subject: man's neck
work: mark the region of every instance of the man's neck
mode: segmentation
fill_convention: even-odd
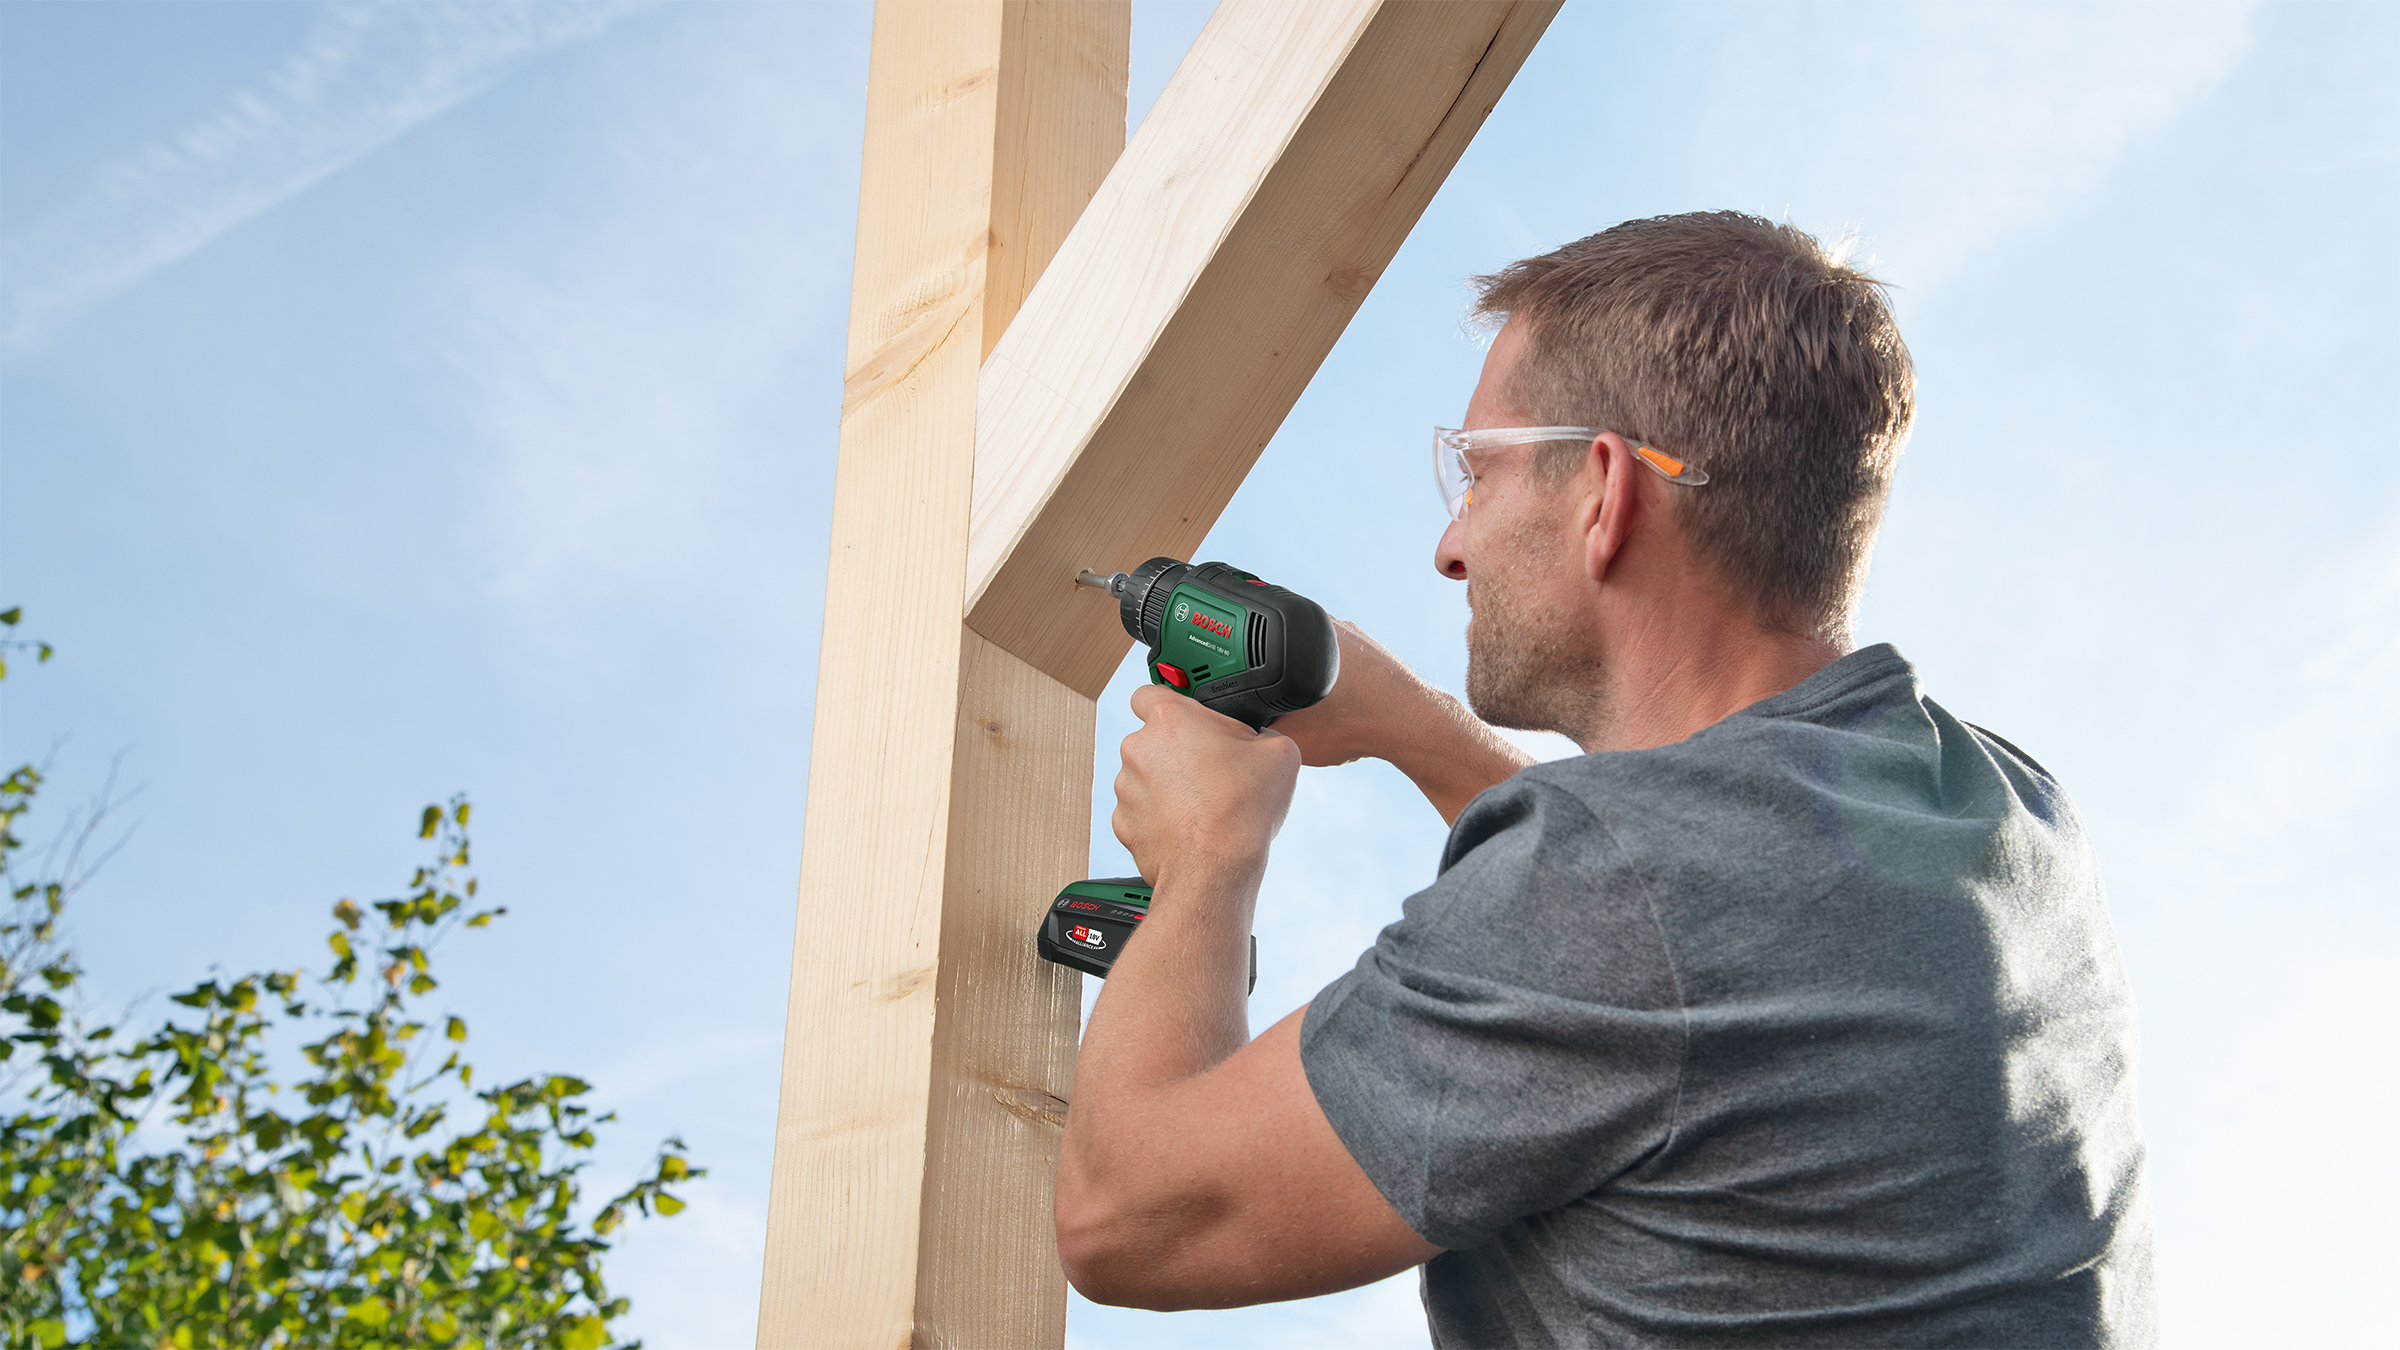
[[[1642,749],[1679,742],[1743,708],[1794,687],[1848,652],[1848,642],[1763,628],[1746,616],[1686,613],[1676,618],[1634,629],[1628,641],[1610,645],[1593,714],[1568,734],[1587,752]]]

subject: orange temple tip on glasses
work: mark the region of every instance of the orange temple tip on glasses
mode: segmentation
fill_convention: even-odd
[[[1704,485],[1709,479],[1704,472],[1680,460],[1648,446],[1633,448],[1633,453],[1654,469],[1672,481],[1689,485]]]
[[[1640,447],[1633,451],[1653,466],[1671,477],[1682,472],[1684,467],[1680,461],[1648,447]]]

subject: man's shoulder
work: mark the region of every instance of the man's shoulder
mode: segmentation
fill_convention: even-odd
[[[1826,741],[1843,736],[1903,733],[1910,740],[1931,743],[1921,726],[1935,706],[1925,699],[1914,667],[1889,644],[1879,644],[1842,656],[1793,687],[1741,709],[1680,741],[1638,750],[1587,753],[1530,766],[1508,783],[1522,792],[1562,791],[1589,803],[1629,804],[1655,793],[1720,793],[1728,783],[1750,776],[1780,777],[1813,769],[1823,760]]]
[[[1896,870],[1890,860],[1915,859],[1904,871],[1918,884],[1967,885],[1982,874],[1991,840],[2005,835],[2017,850],[2083,872],[2091,870],[2088,844],[2065,793],[2040,764],[2010,742],[1957,719],[1924,694],[1914,669],[1890,646],[1853,652],[1788,690],[1743,709],[1679,743],[1642,750],[1588,754],[1531,766],[1480,799],[1460,818],[1446,857],[1453,863],[1504,835],[1544,836],[1544,851],[1664,884],[1671,892],[1720,900],[1834,884],[1862,863],[1877,877]]]

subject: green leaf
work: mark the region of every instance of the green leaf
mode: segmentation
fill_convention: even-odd
[[[13,606],[8,609],[0,612],[0,625],[14,626],[21,620],[21,606]]]
[[[423,809],[420,826],[419,837],[423,839],[429,839],[433,837],[442,817],[441,809],[437,806],[429,805]]]
[[[590,1207],[571,1151],[592,1148],[608,1115],[576,1103],[591,1087],[569,1074],[540,1074],[481,1092],[477,1119],[462,1122],[418,1093],[455,1074],[462,1097],[472,1091],[463,1017],[437,1020],[454,1047],[431,1076],[416,1063],[417,1038],[437,1021],[408,1019],[408,994],[433,989],[425,947],[452,922],[482,927],[504,910],[471,911],[464,797],[430,813],[429,856],[397,899],[335,905],[330,985],[352,984],[365,962],[392,981],[359,1006],[301,1001],[302,971],[240,974],[185,986],[177,1004],[200,1013],[195,1026],[162,1018],[109,1041],[109,1029],[76,1025],[56,996],[83,983],[50,925],[70,894],[62,882],[12,873],[1,887],[23,908],[0,910],[0,1009],[22,1022],[0,1044],[43,1059],[32,1108],[0,1109],[0,1298],[0,1350],[79,1344],[202,1347],[279,1343],[359,1347],[457,1343],[475,1328],[504,1328],[508,1344],[604,1346],[627,1301],[609,1297],[599,1268],[612,1232],[686,1207],[660,1188],[702,1174],[667,1140],[654,1176]],[[59,1287],[100,1275],[107,1299],[86,1302],[92,1324],[33,1320],[60,1304],[14,1305],[37,1280]],[[43,781],[30,766],[0,776],[0,822],[11,862],[20,858],[13,829]],[[271,1009],[308,1024],[297,1062],[266,1054]],[[45,1247],[27,1256],[16,1235],[39,1228]],[[390,921],[393,937],[363,933],[368,915]],[[302,1103],[288,1119],[268,1106]]]

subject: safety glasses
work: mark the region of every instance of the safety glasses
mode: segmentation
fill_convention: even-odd
[[[1522,444],[1575,440],[1588,442],[1602,434],[1604,429],[1578,426],[1544,426],[1466,430],[1436,427],[1434,447],[1435,482],[1446,508],[1453,520],[1462,519],[1472,502],[1475,474],[1466,457],[1468,452]],[[1635,444],[1632,455],[1670,481],[1692,487],[1708,483],[1708,475],[1698,467],[1649,446]]]

